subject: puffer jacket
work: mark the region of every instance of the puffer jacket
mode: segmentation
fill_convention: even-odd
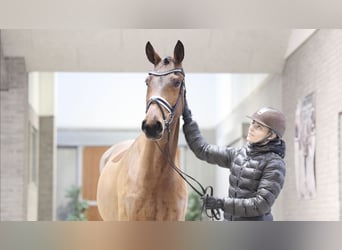
[[[273,140],[263,146],[249,143],[240,148],[235,148],[223,146],[213,145],[206,143],[200,132],[197,124],[194,120],[183,125],[183,129],[186,140],[190,148],[199,159],[230,169],[229,186],[229,196],[224,199],[224,216],[226,220],[274,220],[271,212],[271,208],[283,187],[285,175],[285,163],[283,159],[285,155],[285,142],[280,139]]]

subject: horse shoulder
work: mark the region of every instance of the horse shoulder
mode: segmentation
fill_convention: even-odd
[[[124,154],[129,148],[132,144],[133,144],[134,140],[127,140],[114,145],[113,152],[110,160],[115,163],[116,162],[117,162],[121,159]]]
[[[119,161],[120,161],[124,154],[132,144],[133,144],[134,140],[126,140],[113,145],[113,146],[108,149],[102,156],[100,160],[100,172],[101,174],[103,170],[106,165],[110,162],[115,163]]]

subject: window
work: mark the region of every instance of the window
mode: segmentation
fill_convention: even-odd
[[[69,212],[70,212],[68,206],[69,200],[66,196],[67,192],[74,186],[77,186],[78,156],[78,147],[57,147],[57,167],[56,190],[56,199],[55,203],[56,219],[59,220],[65,220]]]

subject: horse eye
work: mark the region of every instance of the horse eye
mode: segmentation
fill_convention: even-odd
[[[146,86],[150,85],[149,84],[149,82],[147,78],[145,81]]]

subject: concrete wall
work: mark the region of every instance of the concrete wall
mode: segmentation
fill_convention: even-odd
[[[39,196],[38,205],[38,220],[53,220],[53,181],[54,163],[55,159],[54,155],[55,151],[54,132],[54,116],[41,116],[39,119],[39,183],[38,198]]]
[[[0,33],[0,90],[6,90],[8,89],[8,85],[7,74],[6,65],[3,54],[3,50],[1,44],[1,30]]]
[[[0,95],[0,122],[1,127],[0,136],[1,152],[0,156],[1,160],[0,179],[1,190],[0,215],[0,220],[26,220],[27,213],[26,209],[27,195],[26,191],[28,174],[27,165],[27,133],[28,129],[27,104],[27,73],[25,67],[25,62],[23,58],[4,58],[1,53],[1,86],[3,86],[3,76],[6,75],[7,82],[6,87],[1,88]],[[1,48],[1,39],[0,46]]]
[[[54,177],[53,179],[55,156],[54,158],[55,147],[54,136],[55,132],[54,121],[54,73],[46,72],[29,72],[29,89],[28,93],[29,97],[29,103],[31,110],[31,114],[35,116],[37,121],[36,127],[38,136],[38,140],[37,171],[37,183],[34,185],[30,182],[30,193],[32,198],[27,205],[35,212],[35,217],[32,216],[31,220],[53,220],[53,187]]]
[[[37,113],[33,107],[28,103],[28,122],[27,126],[28,132],[28,146],[27,150],[28,158],[27,170],[29,174],[28,177],[27,182],[27,220],[32,221],[37,220],[38,194],[38,189],[39,181],[38,177],[39,171],[38,167],[39,161],[38,163],[39,151],[39,118]]]
[[[283,109],[287,116],[288,120],[288,126],[285,138],[287,142],[287,176],[283,196],[286,203],[284,203],[282,219],[287,220],[339,220],[339,194],[340,186],[339,178],[341,166],[339,166],[338,141],[339,128],[338,127],[338,120],[339,114],[342,110],[342,30],[318,30],[311,38],[289,57],[285,65],[283,73]],[[297,101],[313,92],[315,93],[316,101],[316,183],[317,193],[315,198],[311,199],[301,199],[297,198],[296,189],[296,175],[294,165],[294,131],[295,113]]]

